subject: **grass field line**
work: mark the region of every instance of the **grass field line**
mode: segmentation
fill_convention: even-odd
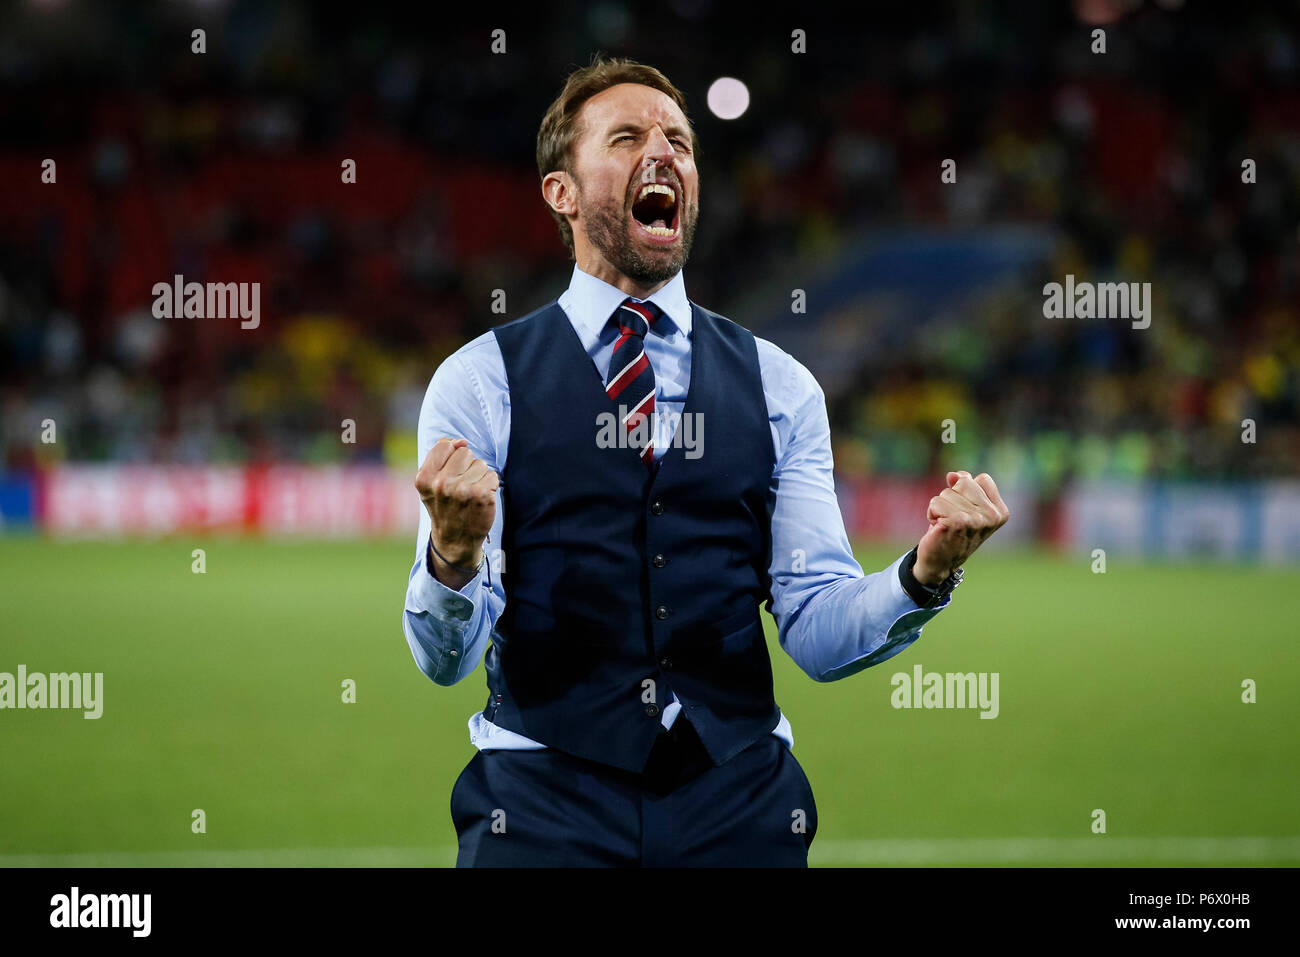
[[[1300,863],[1300,836],[1270,837],[1167,837],[1145,838],[1100,835],[1076,838],[994,838],[815,840],[810,855],[811,865],[832,866],[984,864],[1112,864],[1116,865]],[[455,847],[310,847],[306,848],[0,855],[0,868],[35,867],[405,867],[454,866],[456,853]]]
[[[1146,838],[1097,835],[1089,837],[1067,838],[1035,837],[1005,838],[897,839],[841,840],[821,843],[814,839],[809,862],[820,865],[917,864],[1049,864],[1143,864],[1216,863],[1220,864],[1300,861],[1300,836],[1272,837],[1161,837]]]

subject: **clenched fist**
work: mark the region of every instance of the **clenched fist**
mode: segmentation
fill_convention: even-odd
[[[500,485],[499,476],[469,450],[467,440],[460,438],[441,438],[431,448],[415,479],[416,486],[432,522],[431,539],[436,552],[433,557],[436,578],[454,588],[460,588],[474,577],[449,567],[447,563],[476,568],[481,563],[483,541],[490,531],[495,518],[495,493]]]
[[[948,487],[930,500],[927,516],[931,526],[919,543],[913,574],[923,585],[936,586],[962,565],[969,556],[990,536],[1008,521],[1011,512],[1003,501],[991,476],[984,472],[974,478],[968,471],[947,472]]]

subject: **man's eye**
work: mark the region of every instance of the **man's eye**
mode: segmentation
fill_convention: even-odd
[[[619,142],[625,140],[630,140],[634,138],[629,134],[623,134],[615,138],[614,142]]]

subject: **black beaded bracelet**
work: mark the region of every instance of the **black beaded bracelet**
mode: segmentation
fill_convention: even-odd
[[[485,549],[483,557],[478,565],[472,568],[461,566],[451,562],[442,555],[432,544],[432,536],[430,535],[428,542],[428,547],[431,551],[433,555],[435,555],[451,568],[464,574],[476,575],[482,567],[487,557]],[[430,557],[428,561],[432,570],[432,561]]]

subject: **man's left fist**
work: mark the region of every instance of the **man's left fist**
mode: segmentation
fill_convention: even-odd
[[[927,516],[931,526],[918,545],[913,575],[923,584],[934,587],[944,580],[956,569],[990,536],[1008,521],[1010,513],[991,477],[986,472],[974,477],[967,471],[947,472],[948,487],[930,500]]]

